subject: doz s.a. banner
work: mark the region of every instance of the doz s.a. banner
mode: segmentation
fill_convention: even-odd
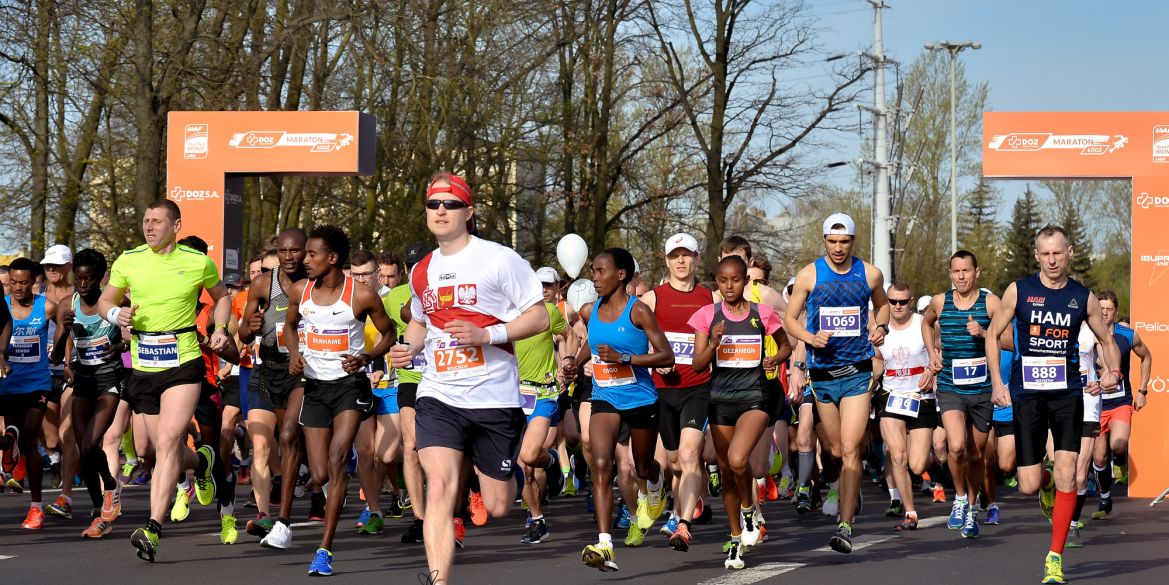
[[[1169,357],[1169,303],[1163,302],[1169,292],[1169,205],[1169,112],[1068,113],[1060,112],[987,112],[983,120],[983,175],[988,178],[1072,179],[1077,178],[1132,179],[1131,300],[1128,321],[1153,354],[1153,374],[1149,383],[1148,406],[1133,416],[1130,456],[1130,496],[1154,497],[1169,485],[1169,424],[1169,370],[1165,366]],[[1127,381],[1134,390],[1140,386],[1140,360],[1134,355]],[[1086,224],[1092,225],[1092,210],[1083,210]]]
[[[183,217],[182,236],[193,234],[204,238],[210,245],[210,254],[224,275],[240,272],[246,259],[242,258],[243,178],[249,176],[276,175],[324,176],[367,175],[373,174],[376,138],[374,117],[358,112],[264,112],[247,111],[191,112],[171,112],[168,117],[167,197],[179,204]]]

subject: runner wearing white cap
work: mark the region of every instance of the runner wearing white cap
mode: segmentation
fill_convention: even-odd
[[[62,490],[56,501],[44,509],[48,515],[71,519],[71,496],[74,477],[80,469],[79,453],[73,431],[72,416],[72,389],[65,377],[65,362],[50,364],[52,385],[47,397],[48,402],[43,424],[46,448],[49,453],[54,486]],[[72,269],[72,252],[68,246],[59,244],[47,249],[44,257],[40,262],[45,278],[46,287],[43,293],[46,299],[58,305],[69,304],[75,289],[68,279]],[[47,353],[51,353],[56,337],[57,323],[50,320]]]
[[[852,523],[859,504],[859,484],[861,472],[861,444],[868,423],[874,347],[882,345],[889,328],[889,310],[884,288],[884,276],[878,268],[852,255],[855,238],[855,223],[848,215],[837,213],[824,220],[823,231],[826,254],[798,272],[784,328],[809,347],[808,371],[818,410],[824,423],[832,458],[842,459],[839,527],[828,543],[837,552],[848,553],[852,551]],[[807,322],[801,322],[798,317],[806,308]],[[866,306],[871,300],[875,325]]]

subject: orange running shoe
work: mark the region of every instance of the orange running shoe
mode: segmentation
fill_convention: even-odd
[[[12,478],[19,482],[23,482],[27,478],[26,459],[22,456],[17,462],[12,474]]]
[[[696,520],[702,516],[704,512],[704,503],[702,499],[698,498],[695,510],[692,518]]]
[[[476,526],[483,526],[487,523],[488,515],[480,492],[470,491],[470,510],[472,523]]]
[[[944,503],[947,501],[944,489],[941,484],[935,483],[933,487],[933,496],[932,501],[936,503]]]
[[[100,513],[100,518],[106,522],[111,523],[121,515],[121,507],[120,498],[121,484],[114,490],[105,490],[103,493],[103,501]]]
[[[83,539],[98,539],[104,537],[112,532],[112,524],[106,521],[100,516],[94,518],[91,524],[81,535]]]
[[[466,530],[461,518],[453,518],[454,530],[454,536],[455,544],[458,549],[464,548],[464,541]]]
[[[669,540],[669,544],[675,551],[687,551],[692,538],[688,527],[683,523],[679,523],[677,528]]]
[[[765,479],[765,483],[766,501],[776,501],[779,497],[778,487],[771,475],[767,475]]]
[[[30,507],[29,511],[25,519],[21,525],[22,529],[34,529],[38,530],[43,528],[44,522],[44,513],[40,508]]]

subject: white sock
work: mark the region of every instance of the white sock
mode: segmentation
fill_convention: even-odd
[[[220,508],[220,512],[221,516],[234,515],[234,504],[228,504]]]
[[[888,490],[890,495],[890,499],[894,501],[900,501],[901,499],[899,491],[897,488],[891,488]]]
[[[612,539],[610,533],[600,533],[598,537],[598,543],[603,544],[612,545]]]
[[[647,486],[649,490],[655,492],[661,490],[664,480],[663,475],[660,471],[659,474],[655,480],[647,482]]]
[[[183,481],[177,484],[178,490],[185,491],[189,491],[190,487],[190,483],[188,479],[184,479]]]
[[[43,506],[42,502],[36,501],[38,502],[31,502],[30,507],[38,510],[42,510],[43,512]]]

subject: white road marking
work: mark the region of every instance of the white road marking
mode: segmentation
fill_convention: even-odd
[[[0,555],[0,560],[7,560],[13,558],[17,558],[13,555]]]
[[[703,582],[698,585],[748,585],[807,566],[801,563],[765,563],[760,565],[731,573],[720,577]]]
[[[288,526],[291,528],[298,528],[318,526],[324,525],[322,521],[305,521],[307,522],[294,523]],[[244,533],[246,526],[246,522],[241,526],[237,519],[237,529]],[[212,533],[207,533],[206,536],[219,536],[221,532],[214,532]]]
[[[859,550],[888,541],[896,537],[896,535],[890,535],[878,536],[869,534],[856,537],[853,541],[853,551]],[[938,516],[919,520],[918,526],[918,530],[942,524],[948,520],[948,516]],[[836,552],[828,546],[824,546],[814,550],[814,552]]]

